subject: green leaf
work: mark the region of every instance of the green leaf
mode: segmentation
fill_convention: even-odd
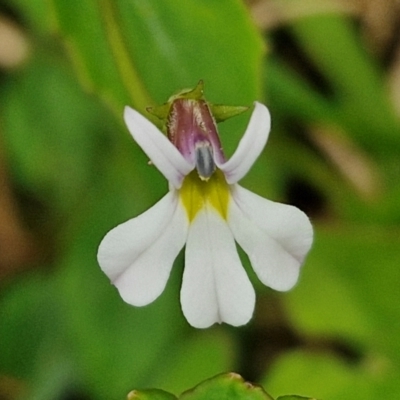
[[[119,49],[122,44],[117,26],[113,36],[109,36],[115,24],[113,14],[103,16],[98,2],[93,0],[73,0],[69,1],[59,0],[53,0],[55,21],[58,30],[63,34],[65,42],[71,55],[80,79],[86,89],[95,92],[117,111],[122,109],[124,105],[129,103],[130,96],[123,82],[122,71],[126,63],[126,53],[123,47]],[[137,86],[134,88],[135,98],[146,103],[150,100],[139,82]],[[136,73],[128,63],[129,73],[133,82]],[[118,59],[114,56],[116,52],[120,53]],[[108,1],[103,1],[104,5],[109,5]]]
[[[329,80],[340,94],[362,99],[368,97],[377,92],[381,93],[380,82],[380,75],[377,67],[367,53],[357,32],[349,17],[343,14],[335,13],[317,14],[295,19],[290,28],[310,57]]]
[[[400,131],[398,120],[390,101],[383,76],[383,72],[378,68],[377,64],[365,50],[365,46],[361,40],[349,18],[339,14],[319,14],[296,19],[291,25],[291,29],[302,47],[313,61],[321,74],[327,79],[333,90],[339,118],[349,129],[353,137],[383,158],[387,157],[388,153],[392,155],[399,150],[398,138]]]
[[[107,131],[115,128],[116,124],[109,115],[100,108],[98,103],[84,94],[78,84],[58,61],[47,54],[41,54],[32,59],[25,69],[11,76],[0,94],[0,100],[6,145],[11,159],[10,163],[19,185],[32,194],[46,205],[64,211],[74,203],[98,173],[98,151],[104,151]],[[114,136],[111,143],[117,141]],[[103,116],[99,120],[99,113]]]
[[[294,395],[284,395],[286,396],[281,396],[276,399],[279,400],[318,400],[314,398],[300,396]]]
[[[89,0],[79,1],[53,0],[57,25],[73,58],[76,69],[85,85],[95,91],[118,111],[125,105],[129,104],[142,111],[148,106],[165,102],[168,96],[180,89],[194,86],[200,79],[204,79],[212,94],[216,94],[214,103],[231,101],[248,103],[259,96],[262,48],[260,39],[243,5],[239,0],[208,1],[203,2],[179,0],[172,2],[164,0],[135,1],[119,0],[114,2]]]
[[[266,61],[264,73],[267,97],[277,113],[281,113],[284,117],[295,117],[305,122],[313,121],[313,123],[333,121],[337,118],[336,111],[332,103],[318,93],[295,72],[290,70],[284,63],[275,57],[272,57]],[[273,116],[277,117],[276,112]]]
[[[300,393],[307,398],[311,394],[319,399],[340,400],[344,399],[365,400],[374,400],[378,398],[395,398],[398,390],[394,390],[393,381],[398,378],[398,370],[383,360],[375,359],[366,360],[360,364],[349,363],[337,356],[316,351],[299,350],[283,354],[271,367],[263,383],[272,393],[277,394],[290,392],[295,393]]]
[[[189,387],[192,387],[199,382],[217,374],[225,370],[229,370],[235,361],[234,353],[237,348],[237,344],[233,336],[229,334],[219,327],[215,327],[210,330],[192,335],[179,341],[176,345],[172,344],[166,357],[163,366],[151,382],[152,387],[160,387],[174,393],[181,393]]]
[[[235,373],[228,373],[226,374],[221,374],[202,382],[198,385],[179,396],[179,400],[274,400],[271,396],[266,393],[262,387],[245,381],[241,376]],[[128,400],[172,400],[177,398],[171,394],[158,389],[152,389],[148,390],[134,390],[128,394]],[[280,396],[277,400],[316,400],[315,398],[292,395]]]
[[[201,383],[194,388],[182,394],[179,398],[181,400],[237,400],[243,399],[250,400],[273,400],[261,387],[244,381],[242,377],[235,373],[229,373],[227,374],[222,374]]]
[[[168,96],[180,89],[193,87],[202,78],[206,85],[206,95],[214,103],[225,104],[247,101],[251,102],[260,94],[262,43],[243,3],[238,0],[223,0],[216,2],[211,0],[195,1],[178,0],[173,2],[165,0],[134,1],[116,0],[115,9],[128,50],[143,82],[158,103],[164,102]]]
[[[400,274],[398,263],[400,256],[399,234],[397,229],[390,230],[386,228],[344,225],[339,228],[322,230],[317,228],[315,243],[305,264],[300,284],[283,298],[291,319],[303,334],[318,337],[336,338],[351,346],[354,345],[356,350],[365,356],[373,353],[398,364],[400,360],[400,349],[397,333],[400,329],[399,308],[392,306],[397,303]]]
[[[45,34],[49,33],[51,23],[49,2],[41,0],[7,0],[7,6],[15,10],[18,15],[23,17],[17,19],[22,19],[23,22],[28,24],[30,29],[34,29],[40,34]]]
[[[146,390],[135,390],[129,393],[127,397],[128,400],[177,400],[177,397],[165,391],[158,389],[148,389]]]
[[[34,274],[25,277],[3,292],[3,294],[0,305],[0,334],[1,338],[0,345],[0,370],[18,376],[26,378],[32,373],[38,358],[40,354],[40,350],[46,341],[52,335],[51,328],[53,324],[58,322],[54,305],[51,301],[51,292],[49,288],[48,282],[42,274]]]

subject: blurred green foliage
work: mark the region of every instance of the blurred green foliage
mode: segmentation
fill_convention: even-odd
[[[262,383],[274,398],[291,392],[328,400],[396,398],[400,376],[400,308],[398,298],[400,247],[400,160],[400,125],[387,85],[387,67],[367,51],[360,29],[348,15],[330,12],[301,16],[261,35],[244,4],[238,0],[80,0],[8,0],[1,12],[16,17],[31,46],[29,59],[16,70],[4,70],[0,77],[0,128],[3,162],[15,207],[23,226],[35,239],[36,252],[28,271],[2,282],[0,297],[0,394],[9,399],[28,396],[35,399],[74,398],[121,399],[133,388],[158,387],[176,395],[217,373],[235,370]],[[121,122],[124,104],[145,112],[145,107],[165,102],[170,95],[183,88],[195,86],[199,79],[205,80],[207,100],[216,103],[250,106],[258,98],[270,107],[274,126],[267,148],[242,184],[269,199],[295,203],[312,216],[316,231],[315,245],[305,264],[299,284],[292,292],[273,295],[253,278],[259,294],[256,315],[248,327],[237,329],[220,325],[203,332],[190,328],[182,317],[178,300],[183,258],[178,258],[166,291],[153,305],[139,309],[125,305],[96,264],[97,244],[109,229],[149,208],[167,191],[167,183],[148,162]],[[223,145],[230,155],[245,129],[249,113],[220,124]],[[18,390],[10,395],[8,379],[16,379]]]

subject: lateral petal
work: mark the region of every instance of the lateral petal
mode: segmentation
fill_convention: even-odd
[[[248,255],[256,274],[264,284],[276,290],[285,291],[291,289],[297,281],[301,265],[312,244],[313,232],[311,224],[307,216],[301,211],[295,207],[270,201],[259,196],[237,185],[233,185],[232,190],[232,200],[228,214],[228,222],[235,238],[238,243]]]
[[[181,187],[183,179],[194,167],[194,165],[189,164],[180,152],[156,126],[155,126],[138,112],[127,106],[124,111],[124,119],[131,134],[135,140],[157,168],[173,186],[177,189]]]
[[[225,322],[234,326],[245,325],[250,319],[254,310],[255,300],[255,292],[243,267],[239,258],[232,234],[226,223],[219,214],[209,205],[199,212],[190,227],[186,246],[185,263],[181,293],[181,301],[183,313],[191,325],[198,328],[206,328],[215,323]]]
[[[237,182],[245,176],[262,151],[267,141],[269,135],[271,124],[270,114],[267,108],[262,103],[255,102],[255,107],[246,130],[235,152],[227,162],[217,165],[225,174],[226,179],[229,184],[233,184]]]
[[[164,289],[170,274],[174,260],[184,245],[187,235],[188,221],[184,210],[179,201],[177,193],[173,190],[165,196],[151,208],[142,214],[120,225],[108,232],[100,244],[97,257],[101,268],[117,288],[124,301],[134,306],[143,306],[152,302],[161,294]]]

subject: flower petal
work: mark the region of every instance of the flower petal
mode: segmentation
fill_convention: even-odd
[[[132,136],[153,163],[165,177],[176,189],[180,188],[184,177],[194,168],[194,165],[190,165],[176,147],[171,143],[167,137],[163,134],[149,121],[138,112],[127,106],[124,112],[124,119]]]
[[[245,189],[238,185],[234,185],[231,190],[234,201],[231,202],[228,217],[228,222],[236,240],[247,254],[258,277],[264,284],[276,290],[286,291],[292,288],[297,281],[301,264],[312,244],[313,232],[311,224],[307,216],[301,211],[295,207],[270,201],[259,196]]]
[[[183,313],[191,325],[198,328],[206,328],[217,322],[225,322],[235,326],[246,324],[252,316],[255,303],[255,293],[239,258],[232,234],[224,219],[209,205],[199,212],[189,228],[188,240],[186,245],[185,264],[181,293],[181,301]]]
[[[268,109],[261,103],[255,102],[255,107],[246,131],[244,135],[239,143],[238,147],[232,157],[226,162],[217,166],[225,173],[226,180],[230,184],[236,183],[245,176],[263,149],[268,139],[271,123],[270,115]]]
[[[184,245],[187,236],[188,220],[184,210],[175,191],[171,191],[150,209],[139,216],[120,225],[108,232],[99,246],[98,255],[98,261],[102,269],[106,273],[118,290],[125,302],[137,306],[141,306],[151,303],[161,294],[164,289],[170,274],[174,260]]]

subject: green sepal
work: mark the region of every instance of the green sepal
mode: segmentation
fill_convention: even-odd
[[[184,89],[172,96],[167,101],[171,103],[175,100],[179,98],[190,99],[195,100],[199,100],[203,99],[204,89],[204,84],[203,80],[200,80],[196,86],[192,89]]]
[[[208,103],[211,110],[212,114],[214,118],[217,123],[225,121],[225,120],[238,115],[248,110],[249,108],[250,107],[240,106],[236,106],[216,105]]]
[[[167,392],[160,389],[146,389],[142,390],[134,390],[130,392],[127,396],[127,400],[177,400],[177,397],[172,394]]]
[[[159,106],[148,107],[147,106],[146,111],[155,116],[159,119],[165,122],[168,116],[171,105],[171,103],[164,103],[163,105]]]
[[[160,106],[149,107],[145,109],[151,114],[155,116],[162,121],[164,129],[165,128],[172,103],[177,99],[204,100],[204,83],[201,79],[193,89],[184,89],[173,95],[169,98],[167,102]],[[222,122],[230,118],[238,115],[248,110],[250,107],[240,106],[215,105],[208,103],[212,114],[217,123]]]

